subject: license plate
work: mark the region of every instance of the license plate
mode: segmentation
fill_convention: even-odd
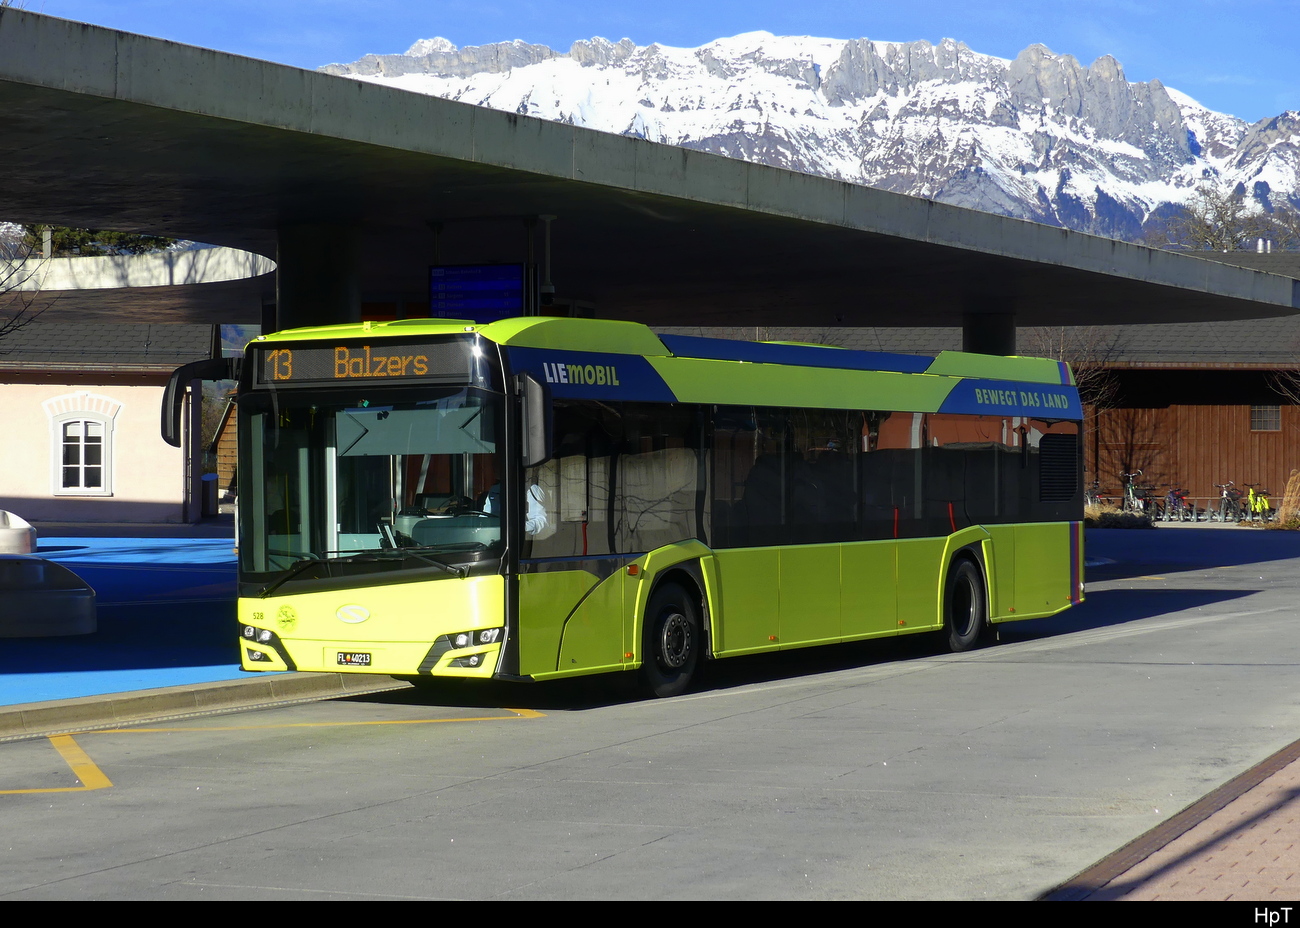
[[[371,653],[367,652],[337,652],[337,664],[341,666],[371,666]]]

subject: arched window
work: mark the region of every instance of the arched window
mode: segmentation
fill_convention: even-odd
[[[104,422],[94,419],[73,419],[62,422],[61,443],[60,488],[64,490],[77,490],[100,491],[105,490],[106,472],[106,445],[105,440],[107,429]]]
[[[54,398],[43,403],[51,422],[52,493],[57,496],[111,496],[113,483],[113,442],[114,420],[122,405],[107,397],[86,393],[76,393]]]

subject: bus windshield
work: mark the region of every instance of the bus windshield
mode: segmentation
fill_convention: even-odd
[[[500,557],[503,541],[499,508],[493,512],[501,476],[501,396],[474,387],[441,387],[418,390],[375,390],[367,398],[331,391],[253,393],[242,397],[240,407],[241,508],[239,552],[242,580],[259,585],[262,596],[284,583],[407,571],[461,576]]]

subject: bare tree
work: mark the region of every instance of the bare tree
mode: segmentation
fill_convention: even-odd
[[[1272,250],[1291,251],[1300,250],[1300,209],[1288,204],[1275,210],[1268,218],[1268,234],[1263,237],[1272,244]]]
[[[1098,438],[1097,447],[1099,456],[1095,463],[1098,477],[1104,472],[1117,488],[1124,485],[1123,475],[1141,472],[1143,485],[1168,485],[1173,476],[1165,470],[1170,439],[1166,430],[1167,422],[1160,410],[1127,408],[1098,412],[1095,427]]]
[[[1193,196],[1185,206],[1161,226],[1148,232],[1148,243],[1156,247],[1193,251],[1213,251],[1224,252],[1255,249],[1258,239],[1270,237],[1273,221],[1259,204],[1247,198],[1243,188],[1205,183],[1197,188]]]
[[[0,243],[0,340],[31,323],[48,307],[40,305],[40,291],[36,284],[46,258],[33,251],[28,243],[19,242],[7,245]]]
[[[1100,480],[1103,467],[1116,462],[1101,460],[1101,435],[1105,413],[1117,404],[1119,391],[1118,377],[1110,364],[1118,358],[1123,337],[1123,327],[1081,326],[1038,326],[1018,330],[1019,353],[1067,362],[1073,372],[1083,408],[1083,439],[1091,448],[1092,480]],[[1118,475],[1129,471],[1120,470],[1111,475],[1118,481]]]
[[[1268,232],[1262,238],[1269,242],[1273,251],[1300,251],[1300,210],[1289,203],[1276,209],[1268,218]],[[1300,406],[1300,339],[1294,339],[1286,348],[1293,359],[1292,367],[1265,372],[1265,377],[1270,388],[1291,404]]]
[[[1288,404],[1300,406],[1300,339],[1292,339],[1291,343],[1285,347],[1287,352],[1290,356],[1292,366],[1273,370],[1265,371],[1265,379],[1269,387],[1283,398]]]
[[[1108,408],[1114,405],[1118,392],[1118,381],[1110,364],[1118,357],[1123,336],[1121,327],[1083,326],[1041,326],[1022,329],[1018,335],[1019,351],[1024,355],[1048,358],[1068,363],[1073,371],[1082,404],[1094,410]]]

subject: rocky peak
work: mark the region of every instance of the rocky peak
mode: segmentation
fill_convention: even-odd
[[[596,67],[623,66],[637,50],[637,46],[628,38],[623,38],[616,44],[598,36],[589,40],[574,42],[570,48],[569,57],[585,67]]]
[[[518,40],[481,46],[458,47],[444,39],[417,40],[403,55],[367,55],[352,64],[331,64],[318,69],[323,72],[343,76],[378,76],[395,77],[411,74],[433,74],[461,77],[484,73],[502,73],[557,57],[558,53],[546,46],[529,44]]]
[[[457,46],[441,36],[436,38],[418,40],[403,54],[407,57],[421,57],[436,53],[451,53],[457,51]]]
[[[688,49],[595,38],[574,43],[566,54],[520,41],[462,48],[443,38],[416,41],[404,55],[370,55],[350,65],[330,65],[322,70],[614,133],[626,134],[1086,231],[1136,238],[1148,216],[1183,202],[1208,178],[1241,185],[1262,199],[1300,201],[1300,113],[1290,112],[1254,125],[1211,111],[1158,81],[1129,83],[1118,60],[1106,54],[1085,68],[1074,58],[1034,44],[1010,60],[981,54],[953,39],[896,43],[747,33]]]

